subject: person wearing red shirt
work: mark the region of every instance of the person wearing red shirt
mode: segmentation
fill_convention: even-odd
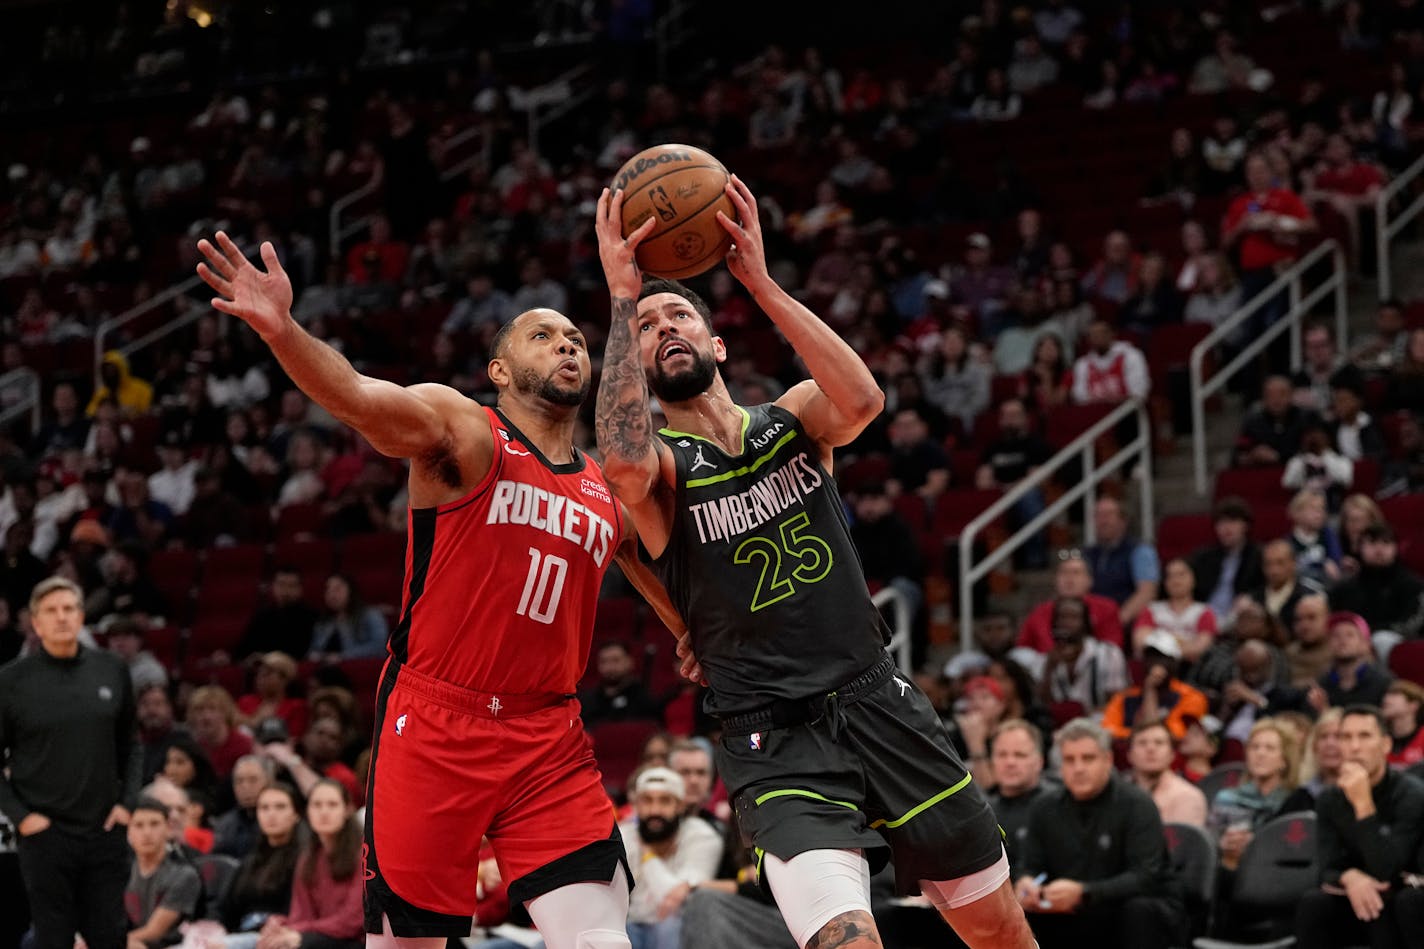
[[[326,778],[310,789],[307,805],[307,819],[311,832],[303,843],[293,879],[290,911],[270,916],[263,925],[257,945],[270,949],[360,949],[364,943],[362,848],[362,827],[355,821],[352,799],[341,784]]]
[[[237,759],[252,752],[254,745],[251,737],[238,729],[238,710],[231,696],[221,685],[210,685],[197,688],[188,699],[187,723],[194,737],[207,754],[219,781],[226,782]]]
[[[1349,229],[1349,252],[1357,260],[1361,251],[1360,228],[1360,212],[1362,208],[1374,207],[1378,193],[1388,180],[1385,172],[1377,165],[1357,158],[1349,141],[1343,134],[1335,133],[1327,139],[1321,162],[1311,171],[1307,171],[1304,176],[1306,187],[1304,199],[1311,206],[1321,203],[1331,207],[1345,219]]]
[[[1119,647],[1123,646],[1123,633],[1118,604],[1111,598],[1091,594],[1092,575],[1088,564],[1077,551],[1066,551],[1059,554],[1063,558],[1055,576],[1055,597],[1039,604],[1031,611],[1022,624],[1016,645],[1047,654],[1052,649],[1053,641],[1051,629],[1054,603],[1057,598],[1081,599],[1087,604],[1094,637]]]
[[[308,713],[306,699],[287,695],[287,687],[297,676],[297,662],[290,656],[278,650],[262,654],[254,673],[253,692],[241,696],[236,703],[244,724],[254,729],[263,719],[271,717],[281,718],[291,735],[303,735],[307,730]]]
[[[1223,223],[1222,246],[1235,249],[1240,274],[1243,302],[1253,299],[1299,256],[1301,235],[1317,230],[1317,224],[1311,211],[1298,195],[1287,187],[1275,187],[1267,157],[1259,151],[1247,156],[1245,164],[1247,191],[1236,198],[1229,207]],[[1252,335],[1258,335],[1284,314],[1285,298],[1284,293],[1258,310],[1253,322]]]
[[[351,283],[360,285],[379,284],[399,284],[406,271],[410,252],[407,243],[392,240],[390,222],[382,215],[377,215],[371,222],[368,239],[352,247],[347,256],[347,276]]]

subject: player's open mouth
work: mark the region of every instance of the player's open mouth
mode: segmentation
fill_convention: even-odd
[[[564,374],[577,378],[581,375],[577,361],[569,359],[562,362],[559,366],[557,371]]]
[[[659,353],[659,361],[665,361],[677,355],[683,355],[692,356],[691,348],[685,343],[679,340],[674,339],[664,344]]]

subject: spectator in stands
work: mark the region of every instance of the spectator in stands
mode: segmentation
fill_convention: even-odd
[[[210,804],[216,799],[218,780],[207,754],[188,732],[177,732],[168,739],[163,766],[159,774],[189,794],[190,798],[200,796]]]
[[[1042,733],[1032,723],[1019,719],[1008,719],[997,726],[990,738],[990,756],[993,790],[988,793],[989,803],[1001,828],[1012,874],[1020,873],[1019,853],[1022,842],[1028,831],[1028,819],[1033,804],[1045,790],[1042,780],[1044,762]]]
[[[618,824],[636,885],[629,909],[629,935],[634,949],[680,949],[683,904],[693,888],[713,878],[722,856],[723,841],[716,831],[701,820],[683,820],[681,815],[685,793],[682,779],[669,768],[656,767],[643,770],[635,780],[633,798],[635,820]]]
[[[100,366],[100,378],[102,383],[95,391],[86,410],[86,415],[92,417],[103,402],[110,399],[114,400],[123,416],[131,418],[147,414],[152,406],[153,390],[150,384],[133,376],[126,357],[116,350],[109,350],[104,356]]]
[[[903,596],[911,618],[917,617],[923,598],[924,567],[915,531],[895,509],[882,484],[872,483],[865,486],[854,499],[855,520],[851,528],[851,537],[860,556],[862,568],[868,582],[892,588]]]
[[[925,397],[945,414],[958,420],[964,432],[972,432],[976,417],[988,407],[990,395],[990,368],[970,352],[967,334],[960,326],[949,326],[942,331],[938,351],[928,354],[920,362],[918,371],[924,385]]]
[[[1328,671],[1332,663],[1330,647],[1329,606],[1324,593],[1314,593],[1301,597],[1296,603],[1294,612],[1293,639],[1284,649],[1290,671],[1290,684],[1300,687],[1312,685]]]
[[[390,221],[385,215],[379,214],[371,218],[368,239],[352,246],[347,255],[347,280],[352,284],[364,286],[371,285],[398,285],[407,269],[409,258],[409,247],[405,242],[393,239]]]
[[[23,609],[29,598],[31,590],[49,574],[46,566],[31,550],[34,528],[32,519],[13,521],[5,531],[3,546],[3,558],[0,562],[0,588],[13,609]]]
[[[854,213],[841,196],[841,189],[834,180],[826,179],[817,186],[814,204],[804,212],[794,212],[788,218],[787,224],[791,235],[796,241],[807,244],[817,241],[823,234],[849,228],[853,231]],[[853,274],[847,274],[847,279]]]
[[[1064,342],[1056,333],[1049,331],[1040,335],[1034,345],[1030,364],[1020,377],[1019,394],[1027,406],[1038,412],[1066,404],[1071,380]]]
[[[1377,164],[1357,158],[1349,139],[1337,131],[1328,137],[1319,161],[1304,173],[1305,188],[1303,199],[1308,203],[1321,202],[1332,208],[1346,220],[1350,239],[1346,243],[1347,249],[1358,260],[1360,244],[1360,213],[1363,208],[1374,208],[1377,195],[1387,182],[1387,176]]]
[[[1408,332],[1404,353],[1389,375],[1383,404],[1394,410],[1419,415],[1424,413],[1424,327],[1416,327]]]
[[[1292,190],[1274,183],[1270,166],[1264,153],[1256,152],[1247,157],[1245,164],[1247,191],[1232,201],[1227,211],[1222,228],[1222,245],[1237,252],[1243,301],[1250,301],[1275,280],[1277,272],[1298,257],[1301,236],[1316,229],[1317,224],[1310,210]],[[1283,296],[1263,306],[1252,320],[1252,331],[1258,335],[1285,313]]]
[[[1137,726],[1157,722],[1165,723],[1175,740],[1182,738],[1186,730],[1185,719],[1190,716],[1200,718],[1207,713],[1207,698],[1177,677],[1181,660],[1181,647],[1176,637],[1160,629],[1148,635],[1144,643],[1143,658],[1145,666],[1141,685],[1130,685],[1112,696],[1102,716],[1102,725],[1116,739],[1128,739]]]
[[[328,716],[314,717],[301,737],[301,751],[299,755],[287,741],[264,741],[261,750],[287,771],[300,793],[306,796],[316,784],[324,778],[336,780],[344,786],[353,800],[362,800],[362,790],[352,769],[340,760],[346,736],[339,720]],[[268,737],[259,733],[260,738]]]
[[[290,694],[290,688],[297,678],[297,663],[292,657],[282,651],[272,651],[258,656],[253,671],[253,691],[238,697],[237,704],[241,724],[251,728],[270,717],[280,718],[286,725],[290,735],[305,734],[308,719],[306,699]]]
[[[1386,450],[1383,435],[1364,408],[1364,389],[1360,382],[1338,374],[1332,382],[1332,395],[1333,419],[1330,424],[1330,440],[1335,450],[1352,461],[1369,460],[1382,463]]]
[[[1188,208],[1204,190],[1205,167],[1191,132],[1188,128],[1176,128],[1171,134],[1167,161],[1162,170],[1149,182],[1144,203],[1156,203],[1173,199]],[[1180,280],[1177,285],[1179,290],[1190,291],[1196,287],[1196,280],[1189,279],[1184,286]]]
[[[1389,299],[1380,302],[1377,309],[1375,333],[1361,341],[1350,353],[1350,362],[1368,375],[1386,375],[1403,360],[1409,337],[1403,304],[1398,299]]]
[[[150,798],[138,800],[128,823],[127,838],[134,858],[124,896],[124,904],[129,929],[127,938],[130,949],[172,945],[180,939],[179,926],[195,916],[202,893],[202,882],[196,869],[170,849],[166,806]]]
[[[237,759],[253,751],[253,740],[238,728],[239,720],[236,705],[227,691],[219,685],[207,685],[194,690],[189,698],[187,712],[187,724],[198,744],[209,756],[218,779],[226,782]]]
[[[620,641],[608,641],[599,647],[596,654],[596,666],[599,682],[594,686],[581,692],[580,697],[584,722],[590,729],[603,722],[637,720],[658,720],[660,709],[635,672],[633,658],[628,646]]]
[[[1087,608],[1094,636],[1121,649],[1123,643],[1122,628],[1118,605],[1110,599],[1091,593],[1092,576],[1089,564],[1078,550],[1059,551],[1060,561],[1055,576],[1055,599],[1039,603],[1025,618],[1019,632],[1017,645],[1041,653],[1048,653],[1053,647],[1053,620],[1059,599],[1067,598],[1082,601]]]
[[[148,781],[163,768],[166,758],[166,750],[169,739],[176,732],[187,732],[186,726],[175,723],[173,706],[165,686],[150,684],[136,691],[136,717],[139,725],[138,738],[143,757],[140,781]]]
[[[365,604],[357,591],[351,578],[343,574],[334,574],[326,580],[324,593],[325,613],[316,623],[313,632],[310,658],[324,658],[328,661],[372,657],[384,654],[389,631],[388,624],[379,610]]]
[[[1206,604],[1194,599],[1195,576],[1190,565],[1184,558],[1173,558],[1164,568],[1162,590],[1166,595],[1164,599],[1153,601],[1135,617],[1132,635],[1132,655],[1140,657],[1147,637],[1155,630],[1163,630],[1176,637],[1182,651],[1183,664],[1193,664],[1209,647],[1217,631],[1216,616]]]
[[[887,491],[892,497],[911,492],[918,494],[931,504],[950,486],[950,466],[948,457],[940,443],[932,437],[928,425],[920,412],[913,408],[902,408],[896,412],[890,427],[889,435],[891,447],[890,478],[886,485]]]
[[[513,306],[516,313],[538,308],[546,308],[565,312],[569,306],[567,292],[562,285],[548,276],[542,259],[533,254],[520,265],[520,276],[521,282],[512,297]]]
[[[1129,740],[1128,759],[1131,780],[1141,789],[1150,795],[1157,807],[1163,823],[1182,823],[1204,828],[1207,816],[1207,801],[1202,791],[1172,770],[1176,749],[1176,739],[1164,721],[1156,721],[1134,726]]]
[[[1305,689],[1287,684],[1285,670],[1280,668],[1281,654],[1269,644],[1259,639],[1247,639],[1236,648],[1234,673],[1221,689],[1220,697],[1213,712],[1224,725],[1223,738],[1245,744],[1252,729],[1260,721],[1287,713],[1294,713],[1314,717]]]
[[[279,508],[313,503],[321,497],[325,488],[320,476],[323,462],[322,448],[313,432],[304,430],[293,433],[288,443],[286,458],[286,476],[278,493],[276,503]]]
[[[985,71],[983,90],[970,105],[969,113],[971,117],[980,121],[1007,121],[1017,118],[1022,109],[1022,98],[1010,85],[1003,69],[994,67]]]
[[[1331,591],[1331,603],[1336,609],[1360,614],[1377,637],[1386,632],[1394,634],[1390,643],[1376,641],[1376,648],[1387,655],[1388,648],[1401,639],[1418,639],[1424,631],[1424,580],[1399,561],[1397,540],[1393,530],[1387,523],[1368,527],[1361,535],[1359,570],[1355,575],[1344,580]]]
[[[1344,760],[1339,732],[1343,709],[1329,707],[1319,715],[1304,742],[1298,786],[1280,809],[1280,813],[1292,813],[1304,810],[1314,810],[1321,794],[1326,788],[1335,786]]]
[[[162,436],[156,449],[161,468],[148,477],[149,494],[155,500],[165,505],[176,515],[181,516],[187,513],[195,496],[195,475],[199,462],[187,454],[181,433],[176,430],[167,430]]]
[[[1124,230],[1114,230],[1108,234],[1104,240],[1103,256],[1083,278],[1081,283],[1084,294],[1089,297],[1115,304],[1121,304],[1138,292],[1140,259],[1133,249],[1130,237]]]
[[[337,781],[325,779],[316,783],[308,795],[307,820],[310,831],[303,840],[294,871],[290,912],[269,917],[262,926],[259,944],[264,949],[359,949],[366,943],[363,907],[362,830],[354,818],[354,808],[348,790]]]
[[[186,530],[185,538],[189,547],[199,549],[242,542],[250,536],[247,512],[232,493],[224,489],[220,472],[214,467],[200,466],[193,471],[194,495],[184,522]]]
[[[248,754],[239,759],[232,770],[231,783],[234,805],[215,820],[213,827],[214,839],[212,853],[228,855],[242,861],[255,848],[260,834],[256,810],[260,793],[275,782],[275,771],[271,758],[258,754]]]
[[[82,449],[86,444],[90,426],[89,420],[79,411],[79,399],[74,386],[67,382],[60,382],[55,385],[51,395],[51,407],[53,415],[43,423],[34,438],[34,448],[41,456],[73,449]]]
[[[951,739],[962,756],[969,764],[976,781],[987,787],[992,787],[994,782],[990,765],[989,742],[991,736],[1001,722],[1012,717],[1007,712],[1006,692],[999,681],[987,675],[977,675],[964,683],[961,693],[963,707],[947,725]]]
[[[492,275],[486,270],[480,269],[471,274],[466,280],[466,295],[455,303],[441,327],[443,333],[452,335],[473,331],[485,324],[502,325],[517,313],[511,296],[495,286]]]
[[[1344,758],[1337,785],[1322,791],[1316,806],[1319,861],[1322,887],[1302,894],[1296,909],[1297,945],[1304,949],[1320,949],[1363,942],[1378,946],[1404,945],[1416,938],[1418,929],[1405,930],[1403,942],[1398,941],[1395,915],[1405,901],[1417,902],[1418,894],[1400,886],[1400,872],[1417,867],[1416,852],[1424,826],[1424,788],[1412,778],[1395,773],[1386,763],[1392,740],[1378,708],[1353,705],[1346,709],[1339,729]]]
[[[1052,648],[1043,660],[1038,696],[1044,704],[1075,702],[1088,714],[1097,715],[1114,695],[1129,684],[1125,660],[1120,645],[1096,638],[1088,605],[1080,598],[1060,596],[1052,602]]]
[[[192,819],[195,810],[194,799],[187,790],[177,785],[160,773],[142,790],[141,794],[152,798],[165,805],[168,815],[169,837],[173,847],[187,857],[192,858],[208,851],[211,845],[211,834],[198,827]]]
[[[116,474],[120,503],[106,527],[115,543],[134,541],[141,547],[151,550],[161,545],[173,520],[173,513],[167,506],[149,497],[147,479],[136,470]]]
[[[1307,410],[1293,404],[1293,388],[1289,378],[1277,375],[1268,377],[1262,385],[1261,402],[1246,415],[1236,442],[1232,464],[1237,467],[1270,466],[1285,465],[1300,448],[1305,432],[1318,418]]]
[[[1248,595],[1263,607],[1267,613],[1286,630],[1294,630],[1296,606],[1302,597],[1323,591],[1323,586],[1310,577],[1298,575],[1297,555],[1293,540],[1278,539],[1265,545],[1262,553],[1263,585],[1251,591]]]
[[[1076,719],[1060,729],[1055,739],[1062,763],[1063,790],[1045,792],[1033,806],[1023,844],[1015,889],[1042,949],[1091,945],[1164,949],[1181,937],[1186,917],[1172,878],[1161,819],[1151,797],[1127,780],[1114,777],[1110,736],[1092,720]],[[1083,846],[1084,839],[1098,842],[1100,846]]]
[[[1214,705],[1219,699],[1227,683],[1238,677],[1236,654],[1241,644],[1248,641],[1262,641],[1272,653],[1271,667],[1276,676],[1276,685],[1287,685],[1287,667],[1281,650],[1287,641],[1285,631],[1260,603],[1244,595],[1238,597],[1228,620],[1210,647],[1190,672],[1190,681],[1204,693]]]
[[[1123,302],[1117,316],[1118,326],[1147,339],[1157,327],[1181,322],[1183,315],[1183,303],[1169,277],[1164,259],[1160,253],[1152,252],[1144,255],[1141,260],[1137,291]]]
[[[296,862],[300,854],[301,811],[297,793],[289,785],[275,783],[259,792],[256,810],[260,836],[255,847],[243,861],[221,901],[220,917],[228,933],[259,933],[269,917],[287,912],[290,906]]]
[[[1329,621],[1332,668],[1317,681],[1321,691],[1312,693],[1312,702],[1318,710],[1328,706],[1370,705],[1379,707],[1392,677],[1373,663],[1370,626],[1359,614],[1340,611],[1331,614]]]
[[[1326,499],[1323,493],[1308,488],[1298,492],[1291,500],[1288,510],[1292,527],[1285,540],[1289,543],[1296,569],[1304,583],[1322,588],[1340,578],[1341,545],[1338,536],[1327,522]],[[1289,620],[1282,618],[1290,626]]]
[[[1264,584],[1260,548],[1249,538],[1253,518],[1249,507],[1240,498],[1228,497],[1217,501],[1213,511],[1213,526],[1216,538],[1216,544],[1198,550],[1191,558],[1192,569],[1196,579],[1194,598],[1209,605],[1220,622],[1230,615],[1236,597]]]
[[[711,808],[716,773],[711,752],[702,739],[681,739],[674,742],[669,752],[667,766],[676,772],[683,781],[684,791],[682,817],[687,818],[697,817],[705,821],[720,833],[725,830],[725,823]]]
[[[101,558],[99,564],[104,585],[94,590],[86,600],[86,615],[102,623],[115,615],[122,615],[146,627],[161,621],[168,611],[165,599],[145,570],[147,555],[142,545],[136,540],[127,540],[108,550]]]
[[[276,566],[269,584],[270,605],[257,609],[248,624],[243,637],[236,649],[234,658],[241,660],[254,654],[283,651],[305,656],[310,650],[317,613],[304,599],[301,574],[295,566],[286,563]]]
[[[1074,362],[1071,396],[1076,405],[1099,404],[1115,405],[1128,399],[1145,399],[1150,391],[1151,380],[1144,354],[1129,342],[1118,340],[1111,323],[1100,319],[1090,324],[1087,335],[1088,350]]]
[[[1386,690],[1381,708],[1392,742],[1392,747],[1388,757],[1389,764],[1395,767],[1408,768],[1424,760],[1424,718],[1419,714],[1424,706],[1424,688],[1417,683],[1406,680],[1395,680]]]
[[[1056,59],[1044,51],[1040,36],[1029,34],[1020,39],[1015,45],[1013,56],[1009,64],[1007,73],[1009,87],[1014,93],[1029,95],[1043,87],[1053,85],[1059,77],[1059,67]]]
[[[1207,827],[1217,837],[1221,863],[1226,870],[1237,870],[1242,854],[1259,827],[1280,813],[1297,785],[1299,769],[1299,736],[1280,719],[1268,718],[1256,722],[1250,729],[1245,745],[1245,772],[1241,784],[1220,790],[1211,802]]]
[[[122,658],[128,666],[136,695],[141,694],[148,686],[155,685],[165,689],[168,685],[168,672],[151,652],[144,649],[144,626],[128,617],[120,617],[108,626],[108,649]]]
[[[222,339],[217,345],[214,359],[206,379],[206,389],[210,403],[220,410],[245,409],[265,401],[270,393],[270,383],[264,370],[248,352],[239,353],[231,339]]]
[[[1334,331],[1329,324],[1311,320],[1302,329],[1303,367],[1291,378],[1295,391],[1293,399],[1295,405],[1328,421],[1332,417],[1333,403],[1331,390],[1332,380],[1346,365],[1339,353]]]
[[[981,490],[1011,490],[1051,457],[1052,451],[1042,436],[1031,430],[1029,416],[1022,398],[1009,398],[1000,403],[995,438],[985,446],[977,472],[975,486]],[[1016,529],[1031,521],[1044,509],[1045,501],[1041,487],[1034,487],[1025,493],[1013,506],[1013,525]],[[1047,566],[1048,541],[1046,531],[1039,531],[1025,544],[1022,564],[1027,569],[1042,569]]]
[[[1354,477],[1354,462],[1332,448],[1328,428],[1324,422],[1312,421],[1304,430],[1299,452],[1287,462],[1281,481],[1283,487],[1303,490],[1297,497],[1307,494],[1321,497],[1321,525],[1306,533],[1316,533],[1323,529],[1324,509],[1328,506],[1333,509],[1337,508],[1345,490],[1352,485]],[[1325,561],[1338,567],[1339,554],[1337,538],[1334,559]],[[1314,519],[1314,511],[1302,510],[1302,517]]]
[[[1083,558],[1089,565],[1093,577],[1092,594],[1106,597],[1120,604],[1119,617],[1123,628],[1127,628],[1155,599],[1161,577],[1160,565],[1154,547],[1137,540],[1129,534],[1128,521],[1121,502],[1117,498],[1103,497],[1095,503],[1093,515],[1097,543],[1083,549]]]
[[[1223,28],[1215,36],[1213,52],[1204,56],[1195,64],[1190,81],[1189,92],[1200,95],[1211,95],[1231,91],[1260,90],[1264,88],[1256,77],[1256,67],[1250,57],[1240,52],[1236,38]]]

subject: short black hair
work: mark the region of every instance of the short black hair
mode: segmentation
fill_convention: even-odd
[[[136,814],[141,811],[148,811],[157,813],[166,821],[168,817],[168,810],[167,806],[155,798],[146,795],[139,798],[132,809],[131,813]]]
[[[514,325],[523,313],[514,316],[501,325],[492,340],[490,350],[490,359],[502,358],[505,348],[512,333]]]
[[[1228,496],[1217,502],[1212,513],[1212,523],[1214,524],[1222,520],[1239,520],[1251,525],[1254,521],[1254,516],[1250,507],[1244,499],[1236,496]]]
[[[1361,540],[1393,543],[1397,542],[1396,534],[1390,525],[1383,522],[1367,525],[1361,533]]]
[[[710,329],[712,325],[712,318],[710,308],[703,298],[677,281],[663,278],[646,278],[638,297],[638,302],[654,295],[664,293],[671,293],[681,296],[688,301]]]
[[[1381,734],[1386,735],[1390,734],[1388,723],[1379,707],[1366,704],[1355,704],[1346,707],[1342,713],[1341,719],[1352,716],[1361,716],[1370,717],[1375,720]]]
[[[626,642],[619,640],[609,640],[602,643],[597,647],[596,654],[601,653],[610,649],[616,649],[631,657],[632,655],[632,650]]]

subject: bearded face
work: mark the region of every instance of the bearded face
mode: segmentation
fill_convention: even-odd
[[[698,353],[688,341],[674,337],[660,347],[657,359],[647,376],[650,389],[660,402],[675,403],[687,401],[708,391],[716,377],[717,363],[712,353]]]
[[[534,368],[521,366],[513,369],[511,373],[515,389],[524,395],[530,395],[556,405],[571,407],[576,407],[582,404],[589,390],[591,379],[583,378],[575,386],[560,382],[557,378],[559,369],[542,378]]]
[[[666,817],[659,815],[639,817],[637,826],[640,839],[644,842],[651,844],[664,842],[674,837],[680,828],[681,816]]]

